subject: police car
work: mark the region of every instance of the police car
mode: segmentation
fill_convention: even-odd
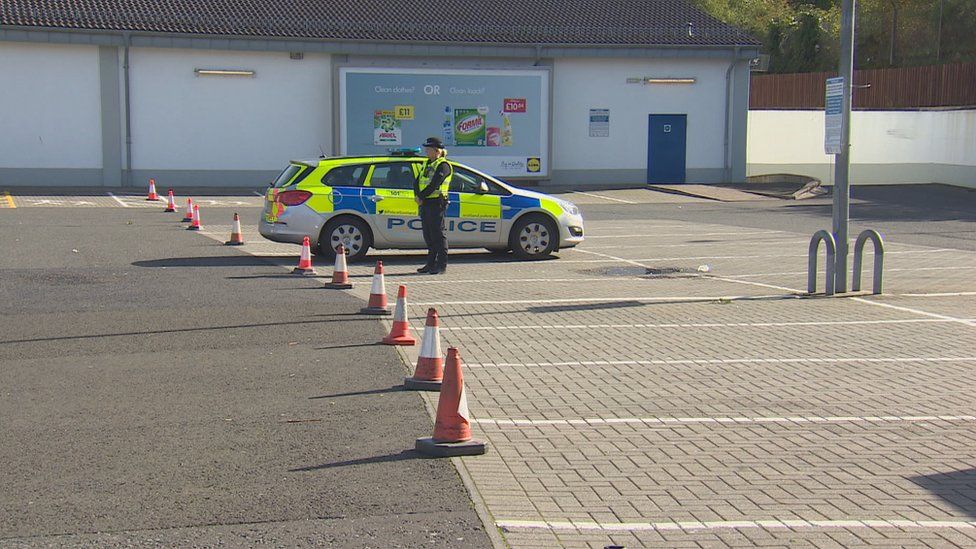
[[[424,157],[398,151],[390,156],[356,156],[328,157],[307,161],[291,161],[267,190],[264,210],[259,225],[260,234],[271,241],[300,244],[308,235],[314,253],[332,258],[339,244],[343,245],[351,261],[362,259],[369,249],[406,249],[425,248],[413,185],[425,161]],[[583,241],[583,220],[576,205],[548,195],[514,187],[460,163],[450,161],[454,170],[446,213],[448,241],[451,248],[484,248],[500,252],[510,250],[520,259],[546,258],[561,248],[573,247]]]

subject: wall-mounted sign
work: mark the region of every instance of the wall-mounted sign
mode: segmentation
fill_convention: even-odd
[[[439,137],[448,149],[450,158],[498,177],[545,177],[549,175],[549,94],[550,70],[487,70],[364,68],[343,67],[339,73],[339,148],[341,154],[385,154],[389,145],[418,146],[431,136]]]
[[[589,109],[589,137],[609,137],[610,127],[610,109]]]

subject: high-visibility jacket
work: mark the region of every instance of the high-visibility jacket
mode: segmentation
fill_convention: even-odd
[[[453,169],[444,156],[431,161],[425,162],[418,183],[419,190],[421,196],[426,196],[426,198],[447,198],[451,181],[453,176]],[[435,190],[428,195],[426,191],[431,184],[434,175],[442,164],[446,164],[450,170],[447,176],[441,182],[439,189]]]

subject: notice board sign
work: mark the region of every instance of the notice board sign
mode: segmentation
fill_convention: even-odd
[[[609,137],[610,133],[610,109],[589,109],[589,137]]]
[[[841,154],[841,133],[842,135],[844,77],[836,77],[826,79],[825,114],[825,137],[824,148],[826,154]]]

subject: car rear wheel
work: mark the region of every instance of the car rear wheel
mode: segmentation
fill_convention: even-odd
[[[555,224],[551,219],[540,214],[536,214],[520,218],[513,227],[509,240],[509,245],[516,257],[529,260],[548,258],[555,250],[558,243],[558,234]]]
[[[322,255],[328,258],[334,258],[336,249],[340,244],[344,246],[348,261],[353,262],[362,260],[366,255],[371,245],[372,235],[366,223],[356,217],[341,217],[329,221],[321,233],[319,241],[319,250]]]

